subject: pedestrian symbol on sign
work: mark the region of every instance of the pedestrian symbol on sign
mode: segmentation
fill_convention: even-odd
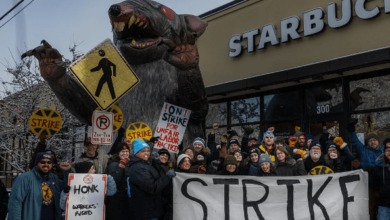
[[[95,72],[100,70],[101,69],[103,70],[103,74],[99,81],[95,94],[96,97],[99,97],[104,84],[107,83],[112,99],[116,99],[115,92],[111,76],[117,77],[116,76],[116,65],[111,62],[107,57],[103,57],[105,56],[105,51],[103,50],[99,50],[99,55],[104,58],[102,58],[99,62],[98,66],[90,70],[91,72]],[[113,67],[113,71],[111,70],[111,66]]]

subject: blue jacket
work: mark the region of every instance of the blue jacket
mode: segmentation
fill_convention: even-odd
[[[360,166],[364,169],[374,168],[377,157],[383,153],[383,149],[381,145],[379,145],[379,149],[377,150],[372,149],[368,146],[364,146],[359,140],[356,134],[356,132],[350,132],[348,133],[351,146],[356,149],[360,157]]]
[[[43,200],[42,186],[41,184],[42,178],[34,167],[31,171],[24,173],[17,177],[13,184],[10,196],[8,207],[9,212],[8,216],[8,220],[37,220],[41,219],[41,208]],[[48,184],[54,196],[56,212],[55,213],[55,220],[62,220],[60,204],[60,194],[61,192],[67,184],[69,171],[64,171],[64,180],[60,180],[56,174],[50,173],[48,175]]]
[[[249,171],[249,174],[247,175],[252,176],[257,176],[259,167],[259,164],[257,163],[251,163]]]

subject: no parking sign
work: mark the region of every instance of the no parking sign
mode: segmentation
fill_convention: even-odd
[[[92,141],[91,139],[92,144],[95,144],[108,145],[112,144],[113,131],[114,115],[114,114],[110,112],[98,111],[94,111],[93,115],[92,134]]]

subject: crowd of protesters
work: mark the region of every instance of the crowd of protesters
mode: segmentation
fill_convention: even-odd
[[[173,191],[172,178],[176,176],[176,172],[221,175],[245,175],[262,177],[275,176],[295,176],[313,174],[315,166],[325,166],[329,173],[343,172],[353,169],[361,169],[369,173],[369,207],[371,219],[390,220],[390,139],[385,139],[381,146],[377,134],[368,134],[366,144],[360,142],[355,131],[356,120],[350,120],[347,127],[349,138],[349,145],[340,137],[332,137],[325,129],[321,137],[317,140],[309,134],[298,132],[286,139],[274,135],[275,128],[271,127],[263,135],[263,140],[258,140],[252,129],[248,126],[243,127],[244,134],[241,138],[233,129],[222,135],[221,140],[216,140],[215,133],[219,126],[214,124],[211,132],[207,138],[207,142],[201,138],[195,138],[191,146],[179,146],[180,152],[175,156],[166,149],[152,149],[156,138],[146,141],[138,139],[132,141],[123,137],[123,128],[108,155],[98,151],[96,145],[92,144],[90,138],[85,140],[84,153],[78,158],[71,169],[71,165],[67,163],[57,163],[55,152],[46,150],[45,137],[41,137],[30,164],[31,170],[17,177],[13,185],[9,200],[7,193],[3,193],[4,185],[0,183],[0,211],[7,212],[6,206],[8,202],[8,220],[32,220],[40,219],[44,220],[61,219],[61,213],[66,207],[66,201],[70,188],[67,184],[69,172],[95,174],[93,173],[107,174],[106,209],[106,219],[140,219],[144,220],[161,219],[173,219]],[[0,220],[6,216],[0,215]]]

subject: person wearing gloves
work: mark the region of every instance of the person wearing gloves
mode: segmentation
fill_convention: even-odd
[[[302,154],[296,153],[293,152],[294,149],[301,150],[299,152],[303,153],[303,151],[308,151],[307,143],[306,139],[307,141],[306,135],[303,133],[305,132],[298,132],[294,134],[294,136],[289,138],[289,146],[288,150],[291,155],[292,153],[292,158],[294,158],[296,160],[302,158]]]
[[[129,191],[128,196],[130,197],[129,206],[129,213],[132,217],[132,219],[149,220],[157,219],[163,216],[165,212],[163,207],[162,192],[176,174],[174,170],[169,170],[166,175],[160,176],[159,172],[149,163],[150,153],[150,146],[140,139],[135,139],[133,143],[134,156],[131,156],[129,164],[130,168],[128,176],[128,185]]]
[[[273,133],[274,132],[266,131],[263,136],[263,140],[260,146],[259,147],[261,154],[265,154],[269,156],[270,157],[272,162],[276,161],[275,160],[275,150],[274,141],[275,137]]]
[[[62,219],[62,211],[60,207],[60,194],[67,184],[68,180],[68,174],[70,170],[70,163],[61,163],[59,167],[63,170],[64,176],[64,180],[60,180],[57,175],[50,173],[53,165],[53,159],[49,153],[45,152],[39,152],[36,157],[34,168],[30,171],[24,173],[17,177],[13,183],[8,205],[8,220],[36,220],[43,219],[47,220]]]
[[[290,154],[286,148],[281,146],[277,146],[279,147],[276,147],[276,156],[275,163],[274,168],[275,166],[275,172],[277,176],[294,176],[307,175],[307,173],[305,170],[302,160],[300,160],[296,161],[296,160],[292,158]]]
[[[338,151],[329,153],[329,160],[326,159],[321,150],[321,146],[318,141],[315,140],[311,143],[309,151],[310,155],[305,159],[304,160],[304,164],[306,172],[309,173],[314,167],[321,166],[325,166],[330,168],[333,172],[338,173],[336,172],[341,172],[342,168],[342,165],[338,156],[337,152]],[[329,147],[332,148],[337,148],[335,147],[337,146],[333,145]]]
[[[338,157],[340,160],[342,167],[342,171],[346,171],[351,169],[350,168],[351,164],[354,158],[347,144],[348,143],[345,143],[341,137],[335,137],[333,141],[331,140],[327,141],[326,144],[326,157],[325,157],[327,160],[331,159],[330,154],[333,152],[337,153]],[[333,147],[336,145],[338,147]]]
[[[249,175],[253,176],[276,176],[275,170],[273,166],[272,162],[269,156],[265,154],[262,154],[260,157],[259,162],[258,160],[259,166],[259,170],[258,168],[257,173],[253,173]]]
[[[127,196],[127,186],[126,175],[129,171],[130,167],[129,166],[130,149],[129,145],[125,142],[119,142],[116,146],[112,156],[109,160],[107,167],[107,172],[108,176],[112,176],[116,184],[117,192],[111,196],[107,194],[106,201],[106,220],[119,219],[126,218],[127,214],[128,201]]]
[[[75,167],[76,173],[81,174],[85,173],[86,174],[95,174],[96,172],[94,165],[92,162],[84,161],[86,162],[82,162],[76,163]],[[115,182],[113,177],[111,175],[107,175],[107,177],[106,196],[110,196],[114,195],[117,191],[117,186]],[[69,192],[71,188],[71,186],[66,186],[64,190],[61,193],[60,203],[60,207],[62,210],[66,210],[66,205]]]
[[[370,178],[370,187],[374,189],[379,189],[379,195],[378,220],[386,220],[390,219],[390,139],[386,138],[383,143],[384,149],[384,153],[379,156],[376,161],[376,166]]]

